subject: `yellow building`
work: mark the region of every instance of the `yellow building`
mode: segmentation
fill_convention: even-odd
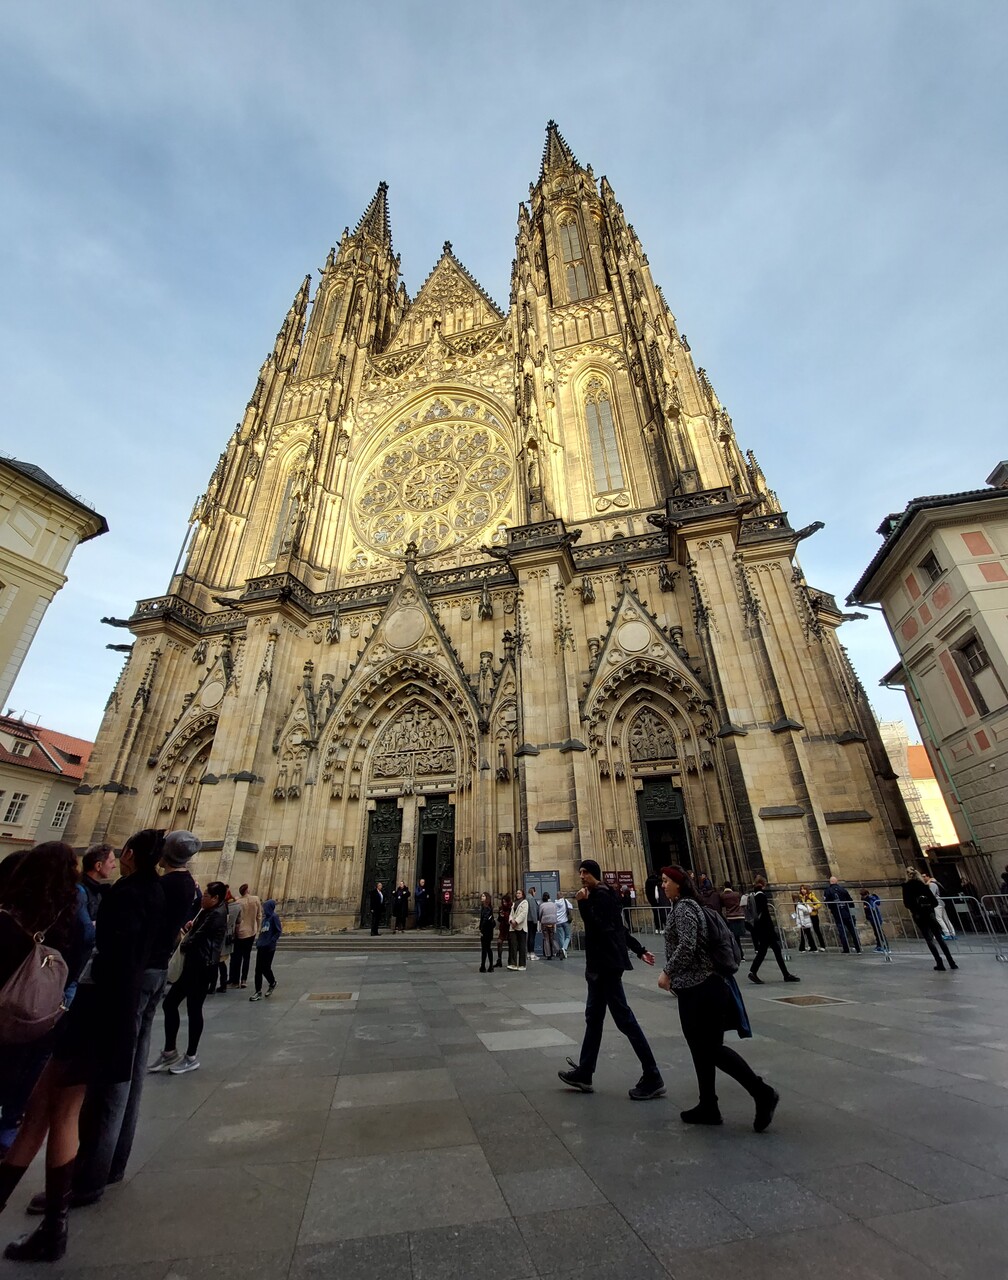
[[[0,458],[0,706],[2,710],[30,646],[53,597],[66,581],[65,571],[77,545],[109,530],[105,519],[67,491],[39,467],[10,458]]]
[[[294,907],[352,919],[374,881],[452,878],[460,902],[515,886],[523,869],[556,869],[567,886],[582,856],[643,882],[648,869],[675,859],[737,882],[762,869],[777,881],[894,876],[916,846],[869,707],[834,633],[843,618],[831,595],[808,586],[794,552],[818,524],[794,530],[679,329],[609,183],[581,165],[551,122],[537,182],[520,208],[509,306],[498,307],[446,246],[416,297],[408,297],[392,245],[385,184],[329,255],[313,295],[306,277],[194,514],[184,563],[164,594],[140,602],[128,622],[137,640],[107,707],[87,781],[98,789],[79,808],[78,834],[117,840],[144,824],[192,827],[204,842],[200,872],[244,880]]]

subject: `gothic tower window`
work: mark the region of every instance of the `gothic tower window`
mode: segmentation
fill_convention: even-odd
[[[561,222],[559,226],[561,252],[566,272],[568,298],[572,301],[584,299],[590,296],[586,260],[581,237],[576,219],[572,216],[568,216],[567,220]]]
[[[336,329],[343,295],[339,289],[334,289],[327,303],[320,331],[313,372],[317,374],[325,372],[329,365],[333,335]]]
[[[608,387],[597,377],[592,377],[585,388],[584,401],[585,418],[596,490],[601,494],[624,488],[624,482],[610,392]]]

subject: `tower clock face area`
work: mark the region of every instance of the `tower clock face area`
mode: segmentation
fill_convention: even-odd
[[[447,553],[478,538],[496,521],[509,502],[514,486],[515,462],[508,429],[490,407],[470,398],[442,394],[425,403],[412,415],[385,428],[362,470],[362,478],[356,490],[353,517],[358,538],[366,548],[386,559],[404,559],[408,542],[416,543],[418,558],[427,559]]]

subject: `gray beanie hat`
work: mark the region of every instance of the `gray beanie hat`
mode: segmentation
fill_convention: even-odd
[[[192,832],[181,830],[173,830],[167,834],[163,843],[161,860],[164,865],[174,868],[184,867],[201,849],[201,842]]]

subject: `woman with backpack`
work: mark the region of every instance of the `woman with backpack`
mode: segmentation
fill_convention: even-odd
[[[262,989],[264,977],[268,985],[265,995],[269,997],[278,986],[271,967],[278,941],[282,933],[282,924],[276,912],[276,901],[269,898],[264,904],[264,914],[259,934],[256,940],[256,960],[254,978],[255,993],[249,998],[251,1003],[260,1000],[263,994]]]
[[[149,1072],[179,1075],[199,1069],[198,1048],[204,1025],[203,1006],[208,993],[211,974],[216,975],[227,927],[226,884],[216,881],[208,884],[202,895],[200,909],[195,918],[184,930],[184,936],[180,944],[183,960],[182,973],[178,980],[173,982],[163,1002],[165,1033],[165,1048],[149,1067]],[[186,1054],[181,1058],[176,1046],[180,1025],[180,1006],[185,1000],[188,1026]]]
[[[723,1043],[725,1031],[736,1030],[743,1039],[751,1035],[741,995],[733,978],[716,971],[711,955],[710,940],[713,924],[699,900],[696,889],[682,867],[662,867],[662,886],[671,907],[665,930],[666,962],[658,981],[659,987],[677,996],[683,1034],[692,1057],[699,1087],[699,1105],[680,1113],[685,1123],[719,1125],[722,1121],[716,1090],[716,1072],[718,1068],[741,1084],[755,1101],[754,1131],[763,1132],[771,1122],[780,1098],[777,1092],[751,1069],[742,1057]]]

